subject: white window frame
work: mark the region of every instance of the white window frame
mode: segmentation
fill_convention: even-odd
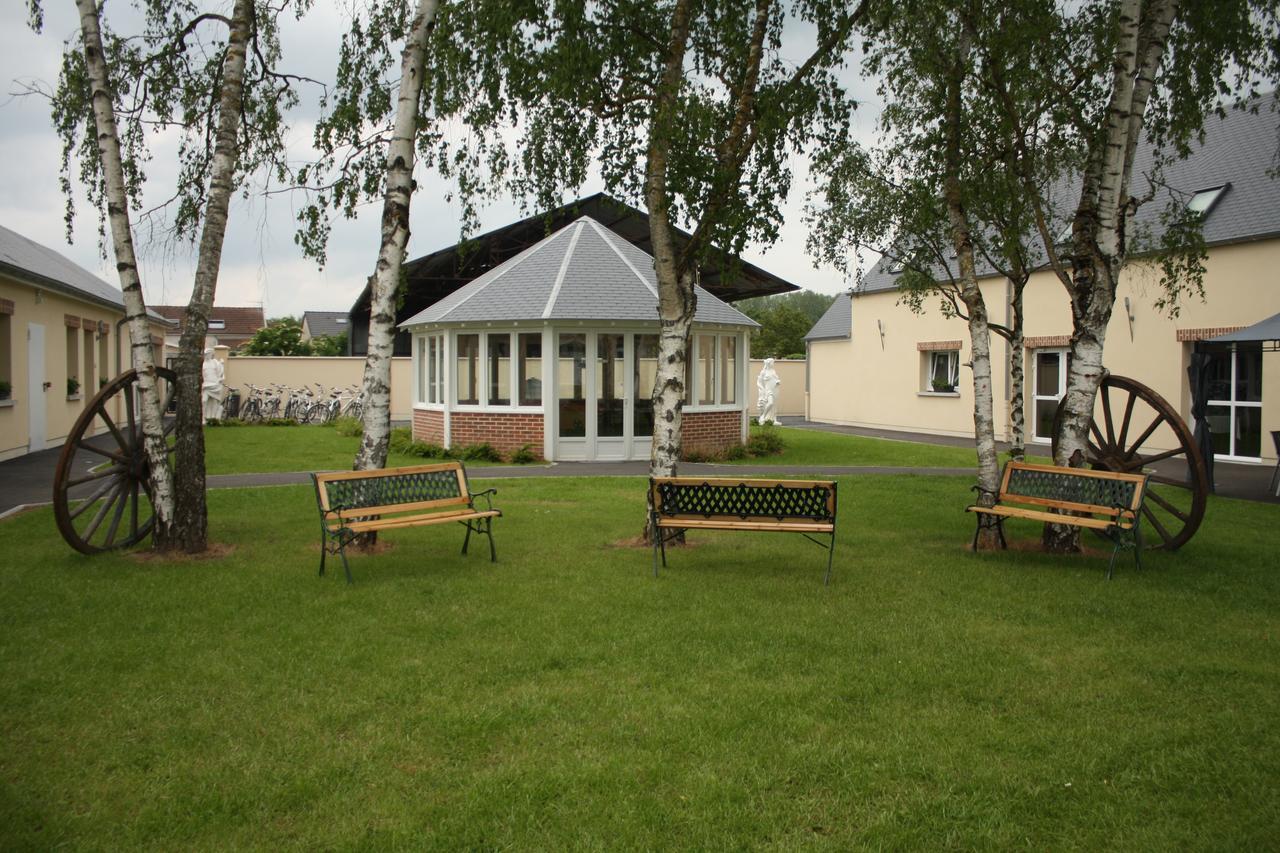
[[[702,412],[737,411],[745,407],[745,376],[748,371],[745,362],[744,334],[736,332],[728,332],[711,329],[695,329],[692,334],[689,356],[690,373],[689,396],[684,407],[685,411]],[[733,338],[737,362],[736,377],[737,387],[735,403],[724,403],[721,385],[722,360],[721,355],[724,338]],[[701,367],[701,345],[703,336],[712,338],[712,392],[709,396],[713,403],[699,403],[703,396],[703,379]]]
[[[932,349],[922,353],[925,357],[924,386],[920,393],[925,394],[944,396],[958,396],[960,353],[959,349]],[[934,374],[935,358],[945,355],[948,359],[947,373],[951,384],[951,391],[941,391],[934,389],[932,383]]]
[[[1233,343],[1230,355],[1231,373],[1230,386],[1230,399],[1206,399],[1206,406],[1224,407],[1228,409],[1228,422],[1229,452],[1225,454],[1216,454],[1214,458],[1230,461],[1261,462],[1261,456],[1245,456],[1236,454],[1236,409],[1243,408],[1262,409],[1263,400],[1253,401],[1241,401],[1235,399],[1240,351]],[[1265,453],[1267,432],[1263,429],[1260,437],[1259,454]],[[1260,395],[1265,387],[1259,375]],[[1226,353],[1214,353],[1218,355],[1226,355]]]
[[[1059,403],[1065,394],[1067,379],[1067,372],[1068,350],[1060,347],[1045,347],[1031,350],[1032,376],[1031,393],[1029,397],[1031,405],[1030,419],[1031,425],[1031,439],[1034,443],[1043,444],[1052,444],[1052,436],[1041,436],[1036,432],[1038,423],[1036,416],[1037,402],[1041,400],[1048,400],[1052,399]],[[1042,395],[1038,393],[1038,387],[1039,355],[1046,353],[1057,353],[1059,357],[1058,371],[1059,377],[1059,393],[1055,395]]]

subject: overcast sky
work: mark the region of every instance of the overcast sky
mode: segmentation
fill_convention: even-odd
[[[45,0],[45,31],[38,36],[27,27],[24,2],[5,0],[0,6],[0,144],[0,224],[60,252],[118,288],[114,267],[101,258],[97,233],[98,217],[79,196],[72,244],[65,239],[64,198],[58,185],[60,144],[51,124],[47,99],[12,96],[34,81],[50,89],[56,82],[61,52],[77,26],[72,0]],[[348,310],[372,270],[379,244],[379,205],[367,206],[355,221],[335,223],[325,270],[303,258],[293,242],[295,201],[283,194],[266,200],[236,198],[232,206],[216,299],[218,306],[263,304],[269,316],[298,315],[305,310]],[[848,286],[836,269],[815,267],[804,251],[806,232],[801,213],[808,185],[803,164],[799,164],[779,242],[770,247],[752,247],[745,258],[801,287],[833,294]],[[345,30],[341,3],[319,0],[301,23],[286,16],[284,68],[323,80],[331,80],[340,37]],[[433,175],[420,171],[411,213],[410,259],[457,242],[460,224],[459,207],[444,200],[448,187]],[[190,296],[194,266],[194,250],[167,251],[137,232],[145,294],[149,304],[185,304]],[[149,205],[173,193],[175,145],[155,145],[147,168]],[[316,92],[304,93],[304,104],[292,118],[292,140],[299,159],[307,155]],[[481,214],[481,232],[506,225],[522,216],[518,202],[505,200],[487,207]],[[868,100],[853,116],[858,134],[870,138],[876,118],[875,104]],[[579,194],[585,196],[604,188],[590,183]],[[125,5],[117,0],[107,5],[108,15]]]

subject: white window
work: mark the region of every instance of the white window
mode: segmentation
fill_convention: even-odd
[[[1033,362],[1034,378],[1032,400],[1033,436],[1035,440],[1048,442],[1052,440],[1052,428],[1058,405],[1065,391],[1067,355],[1066,350],[1035,350]]]
[[[1186,205],[1189,212],[1200,214],[1201,218],[1206,217],[1217,202],[1227,189],[1227,185],[1196,191]]]
[[[542,333],[522,333],[518,335],[518,364],[517,385],[519,396],[518,404],[522,406],[540,406],[542,402]]]
[[[937,393],[954,393],[957,389],[959,378],[959,350],[934,350],[927,353],[926,386],[923,391]]]
[[[1206,385],[1207,419],[1211,430],[1215,454],[1241,459],[1256,460],[1262,456],[1262,356],[1261,347],[1247,347],[1210,354]]]
[[[480,336],[476,334],[458,334],[455,339],[456,349],[456,364],[455,385],[458,405],[478,405],[480,389],[479,371],[480,367],[479,343]]]
[[[439,404],[444,402],[443,384],[444,372],[444,337],[439,335],[434,335],[426,337],[425,362],[422,366],[426,385],[425,402],[432,404]]]
[[[215,319],[208,320],[207,326],[208,330],[225,330],[226,326],[225,320]]]

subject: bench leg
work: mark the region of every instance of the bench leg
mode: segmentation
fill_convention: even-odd
[[[471,521],[467,521],[465,524],[467,530],[461,552],[462,556],[468,553],[469,540],[472,532],[472,526]]]
[[[831,578],[833,557],[834,555],[835,534],[834,530],[830,535],[828,566],[824,580],[824,586],[828,586]]]
[[[489,540],[491,553],[491,562],[496,562],[496,549],[492,534],[492,517],[489,517],[484,520],[485,527],[484,531]]]
[[[1003,528],[1004,517],[990,515],[983,513],[974,513],[976,517],[976,528],[970,549],[976,553],[978,549],[978,538],[983,529],[995,526],[1000,542],[1001,550],[1008,550]]]
[[[322,532],[321,549],[321,556],[318,576],[323,577],[325,573],[326,558],[328,551],[328,547],[327,536]]]

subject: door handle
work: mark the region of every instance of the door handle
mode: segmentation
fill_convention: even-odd
[[[47,381],[43,383],[42,390],[47,391],[52,387],[52,381]]]

